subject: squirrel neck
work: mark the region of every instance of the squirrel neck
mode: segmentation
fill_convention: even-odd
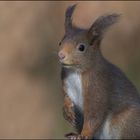
[[[82,72],[83,73],[89,72],[98,73],[102,72],[106,66],[106,65],[108,62],[104,57],[102,54],[101,50],[99,49],[101,48],[97,48],[95,53],[92,57],[90,61],[88,67],[87,65],[86,69],[83,69]]]

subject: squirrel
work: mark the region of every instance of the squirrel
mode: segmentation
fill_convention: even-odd
[[[133,139],[140,138],[140,96],[137,90],[133,84],[118,67],[106,60],[102,54],[100,47],[101,42],[107,29],[112,25],[118,21],[120,14],[113,13],[104,15],[99,17],[95,21],[89,29],[83,29],[78,27],[72,23],[72,15],[77,4],[70,6],[66,9],[65,18],[65,34],[63,38],[59,44],[59,50],[58,54],[59,60],[61,64],[61,75],[64,98],[63,113],[64,117],[76,130],[76,132],[69,133],[65,135],[68,139]]]

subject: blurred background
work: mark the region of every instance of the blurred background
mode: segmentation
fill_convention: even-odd
[[[62,112],[63,97],[61,92],[62,90],[60,78],[60,67],[57,56],[58,44],[64,33],[64,16],[66,7],[74,3],[78,3],[77,9],[75,10],[73,22],[78,26],[84,28],[89,28],[95,19],[102,14],[115,12],[123,14],[122,15],[120,22],[116,24],[107,32],[103,41],[102,42],[102,50],[104,55],[107,59],[120,67],[136,86],[140,93],[140,13],[140,2],[108,1],[80,2],[76,1],[66,2],[61,1],[53,2],[45,1],[41,2],[37,1],[13,2],[8,2],[1,1],[0,4],[0,138],[63,138],[64,134],[72,130],[71,126],[63,119]]]

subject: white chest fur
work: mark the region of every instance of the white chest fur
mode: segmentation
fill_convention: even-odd
[[[113,127],[112,123],[111,125],[112,116],[110,114],[105,121],[102,128],[99,138],[100,139],[122,139],[120,137],[121,135],[119,127],[117,128],[118,127]]]
[[[83,108],[83,102],[82,87],[82,82],[80,73],[76,72],[72,72],[74,73],[70,73],[67,78],[66,81],[66,90],[68,91],[66,91],[68,95],[74,103],[76,105],[82,110]]]

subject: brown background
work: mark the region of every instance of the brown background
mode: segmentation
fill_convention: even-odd
[[[118,13],[122,13],[122,17],[119,23],[115,25],[107,32],[102,44],[102,50],[106,58],[120,67],[134,83],[140,92],[140,2],[122,2],[124,1],[116,2],[102,2],[98,1],[94,2],[51,2],[47,1],[41,2],[1,2],[0,3],[0,138],[63,138],[63,134],[67,132],[71,129],[67,122],[63,119],[61,110],[63,99],[61,92],[60,71],[57,55],[58,47],[58,43],[64,32],[64,13],[67,6],[75,3],[79,3],[74,14],[74,23],[83,28],[88,28],[98,16],[107,13],[117,12]]]

